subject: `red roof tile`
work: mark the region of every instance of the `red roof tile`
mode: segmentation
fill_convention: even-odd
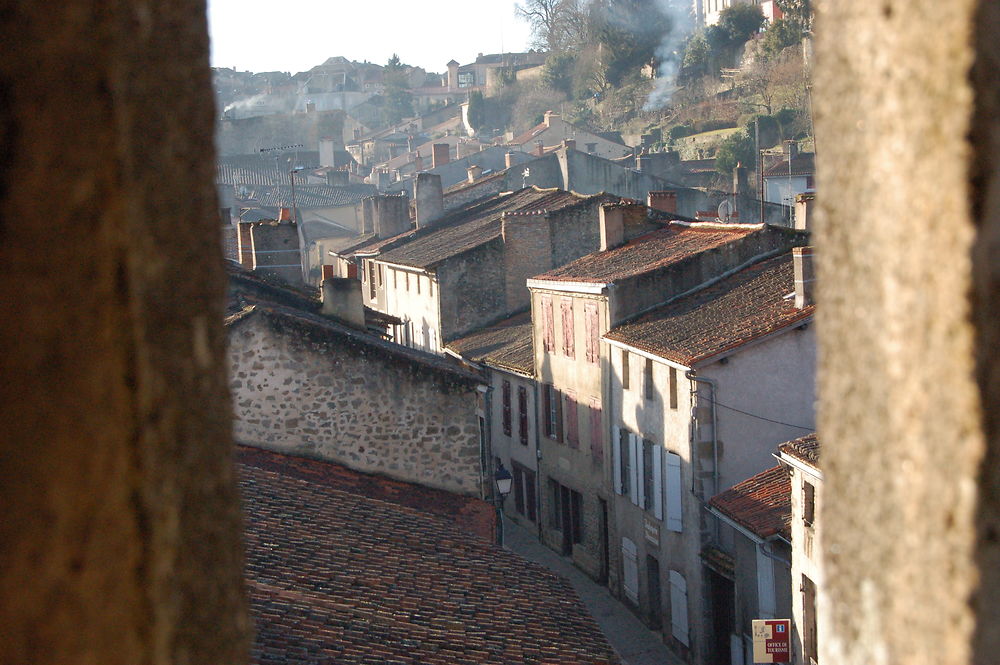
[[[780,444],[778,448],[779,452],[796,458],[816,468],[819,468],[820,450],[820,443],[815,432],[803,437],[784,443]]]
[[[635,320],[612,329],[605,337],[688,366],[800,322],[813,314],[815,307],[811,305],[801,309],[795,307],[793,298],[785,297],[794,291],[793,271],[791,253],[779,257],[759,262],[688,296],[670,302],[647,313]]]
[[[262,451],[241,449],[237,456],[246,515],[246,575],[256,636],[252,651],[252,662],[297,665],[320,663],[419,663],[429,665],[543,663],[619,663],[611,648],[567,582],[542,568],[463,530],[455,521],[464,515],[480,525],[493,508],[473,498],[428,496],[445,493],[378,478],[351,479],[344,469],[330,463],[290,458]]]
[[[447,345],[450,349],[470,360],[529,376],[534,376],[534,359],[531,316],[529,312],[524,312],[487,328],[480,329],[462,337],[451,341]]]
[[[590,254],[535,278],[540,280],[606,283],[624,279],[651,272],[699,253],[722,245],[761,229],[759,225],[730,225],[715,223],[685,223],[674,221],[665,228],[648,233],[614,249]]]
[[[715,496],[709,502],[712,507],[761,538],[766,538],[778,533],[787,539],[791,536],[789,528],[791,516],[791,486],[787,471],[782,466],[775,466],[746,480]]]

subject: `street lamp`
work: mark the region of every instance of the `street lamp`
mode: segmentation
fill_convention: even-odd
[[[498,461],[498,468],[495,474],[494,478],[496,485],[498,499],[495,504],[496,508],[498,521],[497,544],[503,547],[504,541],[503,506],[504,501],[511,491],[513,478],[510,472],[503,466],[502,461]]]

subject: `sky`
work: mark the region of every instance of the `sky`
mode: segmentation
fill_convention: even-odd
[[[515,17],[513,0],[271,0],[208,0],[208,15],[212,45],[211,64],[215,66],[254,71],[305,71],[333,56],[343,56],[350,60],[384,63],[396,52],[405,64],[422,67],[428,71],[443,73],[449,60],[454,59],[463,64],[471,63],[479,53],[519,52],[526,50],[530,38],[528,24]]]

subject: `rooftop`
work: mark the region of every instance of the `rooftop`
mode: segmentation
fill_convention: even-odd
[[[492,508],[484,502],[371,476],[365,477],[331,463],[299,459],[243,448],[236,455],[246,516],[246,579],[255,631],[252,662],[290,665],[419,663],[429,665],[544,663],[611,664],[619,661],[567,581],[487,541],[483,528],[491,524]]]
[[[816,433],[812,433],[800,438],[780,444],[778,448],[780,453],[793,457],[814,467],[819,469],[820,449],[820,443]]]
[[[567,281],[602,284],[621,280],[651,272],[694,255],[700,252],[714,248],[763,228],[759,225],[744,225],[709,223],[690,223],[672,221],[665,227],[638,237],[619,247],[606,251],[592,253],[535,278],[539,280],[556,281]]]
[[[219,156],[216,166],[216,183],[228,185],[272,185],[289,183],[289,170],[302,166],[309,168],[319,166],[319,151],[299,150],[282,153],[258,153],[241,155]]]
[[[423,268],[428,268],[500,237],[502,229],[500,216],[506,212],[551,212],[595,200],[613,201],[619,198],[601,194],[585,196],[556,189],[541,189],[533,186],[511,193],[505,193],[452,212],[430,229],[414,230],[396,237],[407,242],[382,254],[379,258],[387,262]],[[379,244],[365,249],[378,250]]]
[[[605,337],[687,366],[714,356],[781,329],[798,323],[812,315],[815,309],[814,304],[798,310],[795,306],[793,298],[787,297],[795,288],[791,253],[779,257],[759,262],[682,298],[676,299],[608,332]]]
[[[507,319],[493,326],[478,330],[448,343],[448,348],[469,360],[528,376],[534,376],[534,361],[532,341],[532,325],[530,312],[525,312]]]
[[[735,485],[731,488],[713,497],[709,504],[730,519],[761,538],[767,538],[773,535],[781,535],[786,539],[790,539],[791,501],[791,487],[789,475],[782,466],[775,466]]]
[[[791,171],[791,176],[811,175],[815,174],[815,153],[799,153],[796,157],[792,158]],[[764,171],[764,177],[780,177],[789,175],[789,166],[787,156],[776,163],[768,167]]]
[[[294,191],[294,204],[299,210],[359,204],[363,198],[378,194],[376,187],[370,184],[352,184],[340,186],[334,186],[322,184],[296,184]],[[255,186],[248,192],[250,200],[257,202],[260,206],[270,206],[293,207],[292,185],[271,185],[269,186]]]

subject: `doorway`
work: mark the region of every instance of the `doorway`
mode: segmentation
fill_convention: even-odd
[[[712,631],[708,652],[708,665],[731,665],[732,661],[731,644],[730,636],[735,632],[735,586],[733,581],[711,569],[707,568],[708,591],[712,617],[711,625]]]

